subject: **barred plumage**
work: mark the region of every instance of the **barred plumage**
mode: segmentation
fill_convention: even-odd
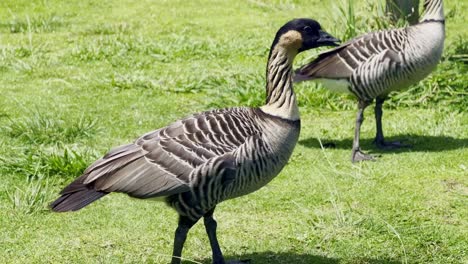
[[[61,192],[61,197],[51,204],[52,210],[61,212],[78,210],[110,192],[122,192],[137,198],[165,197],[166,203],[179,213],[179,223],[175,236],[172,263],[179,263],[182,250],[188,231],[199,219],[203,217],[213,253],[213,263],[225,263],[216,238],[216,223],[212,216],[216,205],[222,201],[250,193],[262,187],[275,177],[285,165],[290,156],[299,137],[300,123],[296,98],[292,89],[292,62],[298,52],[319,46],[334,45],[337,40],[320,30],[320,26],[316,21],[308,19],[296,19],[285,24],[278,32],[272,45],[267,68],[267,104],[259,108],[242,107],[208,111],[180,120],[166,127],[147,133],[133,143],[115,148],[88,168],[84,173]]]
[[[296,73],[295,81],[316,80],[323,83],[325,87],[333,91],[352,93],[359,99],[359,107],[353,144],[352,157],[352,162],[373,159],[373,157],[364,153],[360,150],[359,141],[360,127],[364,118],[363,111],[376,98],[375,114],[376,120],[376,137],[374,143],[380,148],[394,148],[408,146],[397,142],[385,142],[381,123],[383,102],[391,91],[404,89],[426,77],[436,66],[442,55],[445,34],[443,4],[442,0],[425,0],[424,5],[424,13],[418,24],[409,27],[370,33],[356,38],[336,48],[321,54],[313,61],[301,67]]]

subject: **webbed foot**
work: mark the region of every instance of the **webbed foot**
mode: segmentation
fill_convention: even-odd
[[[363,152],[359,149],[353,149],[352,154],[352,161],[353,163],[357,162],[371,160],[369,161],[374,161],[376,160],[376,156],[368,154],[367,154]]]

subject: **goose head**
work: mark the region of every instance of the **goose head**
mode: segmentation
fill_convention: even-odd
[[[322,46],[338,46],[340,40],[334,37],[322,29],[320,24],[316,20],[305,18],[301,18],[297,19],[293,19],[280,28],[275,37],[272,47],[276,47],[279,46],[288,50],[297,52],[297,53]]]

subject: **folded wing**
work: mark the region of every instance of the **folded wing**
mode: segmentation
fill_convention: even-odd
[[[248,109],[237,109],[229,111],[218,110],[202,113],[176,122],[164,128],[147,133],[131,144],[121,146],[114,149],[91,165],[84,173],[61,192],[62,196],[51,205],[54,210],[59,211],[77,210],[95,200],[110,192],[122,192],[138,198],[147,198],[165,196],[188,191],[193,183],[192,175],[196,168],[204,164],[211,159],[232,151],[245,142],[246,138],[258,132],[249,124],[242,124],[248,121]]]

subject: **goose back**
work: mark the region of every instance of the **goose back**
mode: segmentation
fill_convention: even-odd
[[[442,55],[445,32],[441,0],[426,1],[425,6],[429,8],[426,12],[427,18],[419,23],[409,27],[374,32],[355,38],[336,48],[321,54],[315,60],[299,69],[296,73],[295,80],[300,81],[313,79],[323,82],[327,88],[335,91],[352,93],[357,97],[364,100],[371,100],[379,96],[385,97],[390,92],[399,89],[403,89],[427,76],[436,66]],[[442,18],[436,15],[442,12]]]

